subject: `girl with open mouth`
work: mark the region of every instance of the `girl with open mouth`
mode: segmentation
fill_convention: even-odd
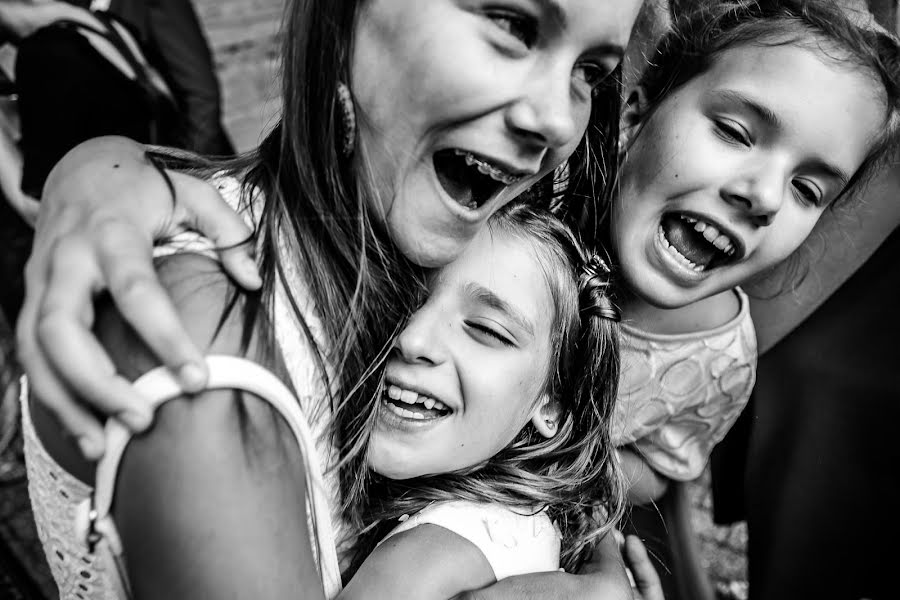
[[[747,402],[755,380],[757,345],[748,299],[739,286],[783,263],[806,239],[821,216],[838,203],[847,203],[897,145],[900,98],[897,41],[887,34],[855,22],[836,5],[826,2],[781,1],[715,5],[677,18],[636,85],[628,93],[621,121],[622,168],[609,223],[609,241],[623,280],[623,374],[613,433],[632,485],[628,499],[638,505],[661,497],[669,480],[688,481],[701,475],[714,445],[723,438]],[[802,277],[803,264],[793,273]]]

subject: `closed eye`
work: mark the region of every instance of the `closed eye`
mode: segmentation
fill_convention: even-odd
[[[716,134],[727,142],[741,145],[749,147],[752,145],[752,140],[750,135],[744,127],[738,123],[734,121],[722,119],[718,119],[714,121]]]
[[[814,206],[818,206],[822,201],[824,195],[820,189],[815,185],[804,180],[797,179],[793,181],[793,186],[803,203]]]
[[[494,329],[477,322],[471,321],[465,321],[465,324],[469,330],[475,337],[484,340],[494,342],[498,342],[506,346],[512,347],[516,345],[506,336]]]

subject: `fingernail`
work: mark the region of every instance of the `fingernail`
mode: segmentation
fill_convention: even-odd
[[[118,418],[130,429],[134,432],[140,432],[146,429],[152,423],[152,415],[148,413],[135,410],[129,410],[119,413]]]
[[[261,284],[261,280],[258,271],[258,267],[255,261],[248,257],[244,257],[244,258],[241,262],[242,269],[243,269],[249,279],[258,284]]]
[[[102,440],[98,440],[88,436],[80,436],[77,441],[79,447],[83,455],[90,460],[95,460],[100,458],[104,451],[104,444]]]
[[[196,392],[202,390],[206,382],[206,374],[205,369],[195,363],[187,363],[179,369],[178,376],[185,391],[190,392]]]

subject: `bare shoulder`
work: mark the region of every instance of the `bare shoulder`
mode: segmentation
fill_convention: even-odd
[[[157,261],[156,270],[161,283],[169,294],[191,339],[207,353],[241,355],[257,348],[241,348],[241,334],[243,330],[242,313],[247,297],[230,282],[216,261],[198,254],[179,254]],[[132,379],[161,364],[134,332],[111,302],[107,301],[98,307],[97,335],[115,361],[117,369],[125,376]]]
[[[310,557],[309,534],[305,511],[306,477],[302,454],[286,421],[264,400],[248,393],[228,389],[207,391],[170,400],[157,409],[152,428],[131,440],[121,462],[113,513],[126,551],[129,576],[136,595],[150,597],[284,597],[319,580]],[[179,255],[159,263],[158,272],[192,338],[205,352],[257,358],[261,356],[258,331],[251,331],[248,345],[242,343],[246,298],[231,285],[215,261],[196,255]],[[103,313],[98,331],[120,372],[133,379],[158,363],[114,309]]]
[[[439,525],[423,524],[393,536],[386,540],[372,552],[341,594],[340,600],[409,598],[443,600],[453,597],[463,592],[482,588],[496,581],[493,571],[487,559],[478,547],[465,538]]]

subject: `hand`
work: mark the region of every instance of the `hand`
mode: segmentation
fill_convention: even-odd
[[[638,536],[630,535],[623,542],[623,553],[627,566],[633,577],[636,590],[642,600],[665,600],[659,577],[647,553],[646,548]]]
[[[483,589],[466,592],[455,597],[454,600],[569,600],[602,598],[606,600],[632,600],[632,593],[627,583],[614,576],[605,576],[599,572],[573,575],[562,572],[547,572],[509,577]],[[663,600],[649,595],[645,600]]]
[[[14,196],[7,197],[7,199],[17,213],[29,226],[34,227],[36,222],[40,207],[40,203],[29,195],[23,193],[19,193]]]
[[[17,327],[18,353],[37,399],[48,407],[78,442],[87,459],[100,458],[104,441],[101,424],[80,401],[108,415],[115,415],[137,432],[150,424],[149,408],[124,378],[116,374],[112,361],[91,332],[94,319],[93,298],[107,289],[120,312],[163,363],[174,371],[188,392],[203,388],[207,374],[201,354],[185,332],[174,307],[156,278],[152,263],[152,239],[190,227],[199,230],[222,248],[248,238],[250,230],[209,184],[178,173],[170,173],[177,194],[174,202],[161,174],[145,159],[143,147],[125,138],[97,138],[75,148],[52,171],[46,183],[31,256],[26,269],[26,296]],[[243,287],[255,290],[261,282],[248,248],[238,247],[221,256],[222,267]]]

